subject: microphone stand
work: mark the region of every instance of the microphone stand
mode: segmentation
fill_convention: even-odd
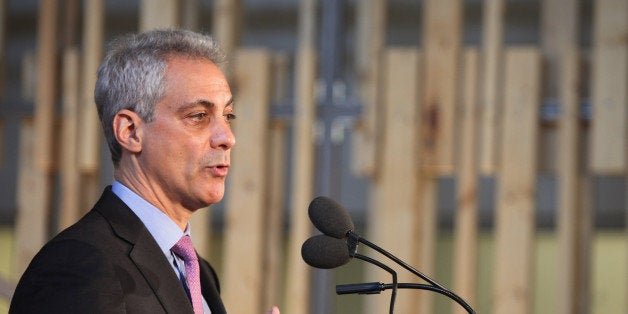
[[[336,287],[336,292],[338,295],[351,294],[376,294],[388,289],[392,288],[393,284],[386,284],[379,282],[371,282],[369,283],[350,284],[338,285]],[[469,314],[475,314],[474,310],[462,299],[449,291],[431,285],[411,283],[398,283],[396,287],[403,289],[409,289],[428,290],[447,296],[463,307]]]
[[[395,271],[391,268],[384,264],[376,260],[366,256],[354,253],[351,255],[355,258],[368,262],[377,266],[385,270],[391,274],[392,278],[392,284],[388,284],[386,289],[392,289],[391,298],[389,308],[389,313],[393,314],[394,310],[394,306],[396,297],[398,284],[397,281],[397,275]],[[338,291],[338,285],[336,291],[338,295],[350,293],[351,292],[345,292],[343,293]],[[373,290],[371,294],[379,293],[385,289],[377,291]],[[369,294],[369,292],[365,292],[362,294]]]
[[[354,257],[360,254],[355,254],[355,249],[358,243],[362,243],[387,257],[407,270],[431,284],[430,285],[414,284],[409,284],[405,283],[401,284],[394,283],[394,292],[398,287],[420,289],[434,291],[447,296],[462,306],[469,314],[475,314],[472,308],[460,297],[453,292],[444,287],[403,261],[382,248],[361,237],[357,234],[350,230],[345,234],[350,241],[356,243],[356,245],[350,248],[350,252]],[[375,260],[368,258],[370,260],[362,259],[368,262],[373,261],[375,265],[382,267],[378,264],[383,264]],[[385,287],[385,284],[379,285]]]

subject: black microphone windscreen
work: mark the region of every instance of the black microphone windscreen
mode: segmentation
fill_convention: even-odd
[[[308,213],[310,219],[316,228],[325,234],[340,239],[345,238],[348,231],[354,230],[354,225],[351,218],[346,210],[339,204],[335,201],[327,197],[320,196],[311,201],[309,206]]]
[[[345,239],[339,239],[324,235],[317,235],[310,238],[303,243],[301,250],[301,254],[305,262],[309,265],[316,268],[329,269],[338,267],[348,263],[351,258],[349,254],[347,243]]]

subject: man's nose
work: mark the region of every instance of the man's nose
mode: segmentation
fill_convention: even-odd
[[[211,140],[211,144],[212,148],[220,148],[226,150],[232,148],[235,144],[235,136],[232,131],[230,125],[226,123],[218,123],[214,130]]]

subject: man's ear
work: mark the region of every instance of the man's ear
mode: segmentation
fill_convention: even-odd
[[[139,153],[142,149],[142,136],[140,127],[143,121],[136,113],[130,110],[123,109],[116,114],[113,121],[113,127],[114,135],[122,148],[131,152],[132,153]]]

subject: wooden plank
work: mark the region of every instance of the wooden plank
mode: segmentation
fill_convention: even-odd
[[[363,113],[353,134],[353,155],[352,169],[354,173],[363,176],[377,177],[378,148],[381,141],[381,130],[379,115],[381,111],[381,60],[384,47],[386,16],[386,0],[371,0],[369,1],[358,1],[356,5],[357,11],[356,48],[355,53],[356,69],[359,81],[359,90]]]
[[[142,0],[140,4],[139,27],[140,31],[144,31],[157,28],[166,28],[178,26],[179,20],[179,1],[175,0]]]
[[[44,244],[48,236],[47,232],[48,214],[48,210],[42,210],[42,204],[45,204],[44,200],[48,195],[41,193],[48,191],[42,186],[47,184],[41,172],[36,166],[36,156],[35,129],[33,119],[28,118],[21,121],[20,135],[17,189],[17,205],[18,211],[16,215],[15,230],[15,263],[14,280],[18,280],[34,256]]]
[[[409,245],[408,241],[399,241],[399,234],[410,239],[415,235],[420,212],[418,211],[419,201],[417,196],[418,172],[418,160],[419,116],[420,88],[419,54],[415,49],[393,48],[384,52],[383,71],[384,78],[383,99],[384,116],[383,141],[386,149],[382,150],[381,173],[372,185],[372,196],[369,220],[378,222],[369,228],[369,238],[411,265],[416,265],[418,253],[413,245]],[[400,313],[410,313],[417,309],[416,298],[397,298],[395,309]],[[389,302],[388,298],[367,299],[370,313],[387,313]],[[372,273],[370,280],[390,282],[389,276],[380,272]],[[399,282],[413,281],[417,279],[405,272],[399,272]]]
[[[6,78],[5,79],[6,59],[5,54],[6,48],[6,29],[7,25],[6,21],[7,19],[6,14],[7,10],[6,7],[7,5],[5,0],[0,0],[0,97],[5,95],[4,91]]]
[[[201,10],[199,6],[199,0],[182,0],[180,5],[181,5],[180,11],[181,16],[180,17],[180,23],[179,23],[182,28],[193,30],[199,30],[199,22]]]
[[[578,27],[578,0],[550,0],[542,2],[542,47],[544,58],[543,86],[545,98],[553,98],[558,100],[561,110],[557,125],[557,130],[541,130],[546,134],[539,137],[556,139],[540,148],[547,153],[540,154],[539,167],[545,171],[556,171],[558,183],[557,200],[558,198],[557,221],[558,244],[557,275],[553,280],[557,285],[556,312],[564,314],[577,313],[580,301],[589,297],[584,294],[582,278],[585,274],[580,274],[584,261],[579,252],[580,246],[589,245],[582,236],[584,234],[578,222],[583,220],[583,207],[580,198],[579,182],[582,171],[581,143],[582,133],[580,126],[579,94],[580,80],[577,31]],[[557,136],[549,136],[555,132]]]
[[[81,183],[81,198],[80,209],[85,211],[92,207],[99,197],[102,190],[98,179],[101,150],[99,145],[102,141],[101,127],[94,100],[94,91],[97,70],[102,58],[102,53],[104,37],[104,19],[105,9],[103,0],[84,0],[81,68],[80,111],[79,128],[80,126],[79,138],[78,163],[82,174]],[[106,161],[111,160],[107,157]]]
[[[35,99],[34,120],[32,124],[25,125],[21,139],[20,162],[18,177],[18,210],[15,226],[16,267],[15,276],[19,278],[35,254],[43,245],[48,238],[48,223],[51,195],[51,176],[54,165],[53,145],[54,137],[55,102],[56,96],[55,89],[57,44],[57,1],[43,1],[39,8],[37,66],[37,82]]]
[[[61,149],[59,153],[61,183],[60,181],[61,194],[60,198],[59,219],[57,230],[61,231],[77,221],[79,217],[80,191],[80,170],[78,166],[78,151],[79,91],[79,51],[75,48],[69,48],[64,53],[63,62],[62,99],[63,108],[61,132]]]
[[[270,134],[269,159],[267,160],[269,172],[267,180],[267,199],[265,227],[264,267],[263,267],[265,287],[263,294],[262,308],[267,309],[274,305],[278,305],[281,300],[283,288],[284,258],[284,246],[285,242],[284,231],[284,199],[286,191],[286,185],[285,178],[287,170],[285,166],[287,163],[287,127],[284,120],[271,121]],[[289,63],[287,52],[273,53],[272,67],[273,97],[272,103],[281,105],[288,95]]]
[[[437,227],[438,223],[437,214],[437,191],[438,193],[437,181],[429,174],[422,172],[419,179],[417,196],[420,201],[420,204],[417,209],[420,214],[416,229],[417,244],[419,257],[417,265],[420,265],[421,272],[432,277],[436,270],[436,263]],[[430,293],[425,293],[417,295],[417,300],[419,308],[419,313],[432,313],[434,306],[434,295]]]
[[[544,102],[552,102],[556,104],[559,98],[559,87],[562,55],[566,52],[578,50],[578,0],[548,0],[540,2],[541,8],[541,45],[544,69],[543,73],[542,96]],[[558,140],[557,122],[545,120],[541,125],[539,148],[543,153],[539,155],[539,170],[544,173],[555,173],[557,170]]]
[[[532,309],[533,284],[532,280],[533,276],[535,219],[535,194],[537,163],[537,146],[540,85],[540,54],[535,48],[508,48],[505,53],[505,90],[501,144],[500,167],[498,178],[495,236],[495,283],[493,289],[494,313],[529,314]]]
[[[427,170],[436,174],[449,175],[453,173],[454,165],[455,115],[455,107],[457,99],[457,84],[462,28],[462,20],[463,4],[461,0],[425,0],[423,13],[424,27],[423,35],[424,39],[423,47],[425,54],[424,89],[422,111],[422,139],[423,143],[422,166]]]
[[[34,122],[36,142],[36,166],[45,173],[49,173],[53,170],[54,164],[53,152],[54,138],[55,101],[56,99],[55,84],[57,73],[56,61],[57,55],[57,1],[43,1],[40,6],[38,30],[37,73],[36,100],[35,98]]]
[[[594,173],[604,175],[618,175],[625,174],[626,170],[628,143],[626,132],[628,125],[628,57],[628,45],[626,41],[628,30],[628,1],[622,0],[602,0],[594,2],[592,74],[591,81],[591,93],[592,105],[590,167]]]
[[[462,81],[462,96],[459,107],[459,115],[460,127],[458,131],[459,145],[457,168],[458,177],[457,182],[456,208],[454,236],[455,236],[454,266],[455,292],[473,306],[476,302],[478,253],[477,254],[478,240],[478,205],[479,193],[477,163],[477,135],[479,118],[478,101],[478,81],[479,53],[477,49],[470,48],[465,51]],[[461,307],[456,307],[454,312],[462,314],[467,312]]]
[[[290,218],[289,241],[287,249],[287,270],[286,295],[282,312],[287,313],[309,313],[311,268],[304,263],[300,253],[303,242],[312,234],[312,227],[307,214],[307,207],[313,197],[314,187],[314,143],[313,131],[315,116],[314,88],[316,76],[316,0],[302,0],[299,7],[299,33],[296,57],[295,74],[296,85],[293,124],[293,133],[292,198],[290,202]]]
[[[262,309],[269,309],[271,306],[276,305],[281,301],[282,289],[284,245],[284,238],[283,199],[285,192],[285,185],[286,145],[287,132],[285,124],[281,121],[277,121],[272,123],[270,131],[270,148],[268,164],[269,174],[267,186],[268,199],[265,214],[266,219],[264,224],[265,238],[263,269],[264,281]]]
[[[497,155],[499,139],[499,121],[501,120],[498,114],[500,110],[502,96],[500,92],[502,86],[501,84],[503,75],[502,70],[503,65],[502,58],[503,49],[504,15],[505,5],[504,0],[487,0],[483,2],[482,61],[480,75],[482,84],[480,98],[481,96],[480,104],[482,112],[480,136],[479,169],[482,175],[491,175],[495,174],[497,163]]]
[[[20,92],[21,96],[24,101],[34,101],[35,96],[36,76],[37,67],[36,62],[36,57],[34,51],[27,51],[22,54],[21,69],[21,88]]]
[[[564,54],[577,49],[578,45],[578,0],[546,0],[541,2],[541,47],[543,52],[544,64],[544,75],[543,86],[545,97],[559,98],[560,88],[561,59]]]
[[[216,0],[214,2],[213,13],[212,34],[220,43],[222,48],[229,57],[237,48],[240,36],[241,6],[240,0]],[[228,62],[223,68],[227,77],[231,77],[231,74],[235,65],[231,62]]]
[[[581,184],[583,169],[579,166],[583,163],[581,151],[583,130],[581,129],[579,104],[580,74],[580,60],[577,52],[573,51],[562,54],[560,66],[560,75],[559,98],[561,106],[561,115],[559,119],[559,141],[557,171],[558,177],[558,210],[557,214],[558,232],[558,269],[557,280],[558,286],[557,313],[577,313],[583,300],[590,298],[586,293],[584,278],[588,274],[582,271],[587,261],[582,254],[583,247],[587,247],[591,245],[585,231],[581,226],[581,221],[586,221],[584,209],[581,197],[582,193]]]
[[[267,189],[267,161],[270,91],[270,69],[271,54],[263,50],[240,50],[237,55],[235,78],[238,89],[238,102],[246,104],[246,108],[238,111],[238,119],[233,128],[238,135],[238,146],[234,150],[232,156],[233,167],[231,172],[230,193],[227,203],[223,276],[224,288],[222,295],[225,303],[233,313],[258,313],[261,309],[262,293],[265,288],[262,271],[265,228],[264,223]],[[247,297],[246,303],[241,301],[243,295]]]

